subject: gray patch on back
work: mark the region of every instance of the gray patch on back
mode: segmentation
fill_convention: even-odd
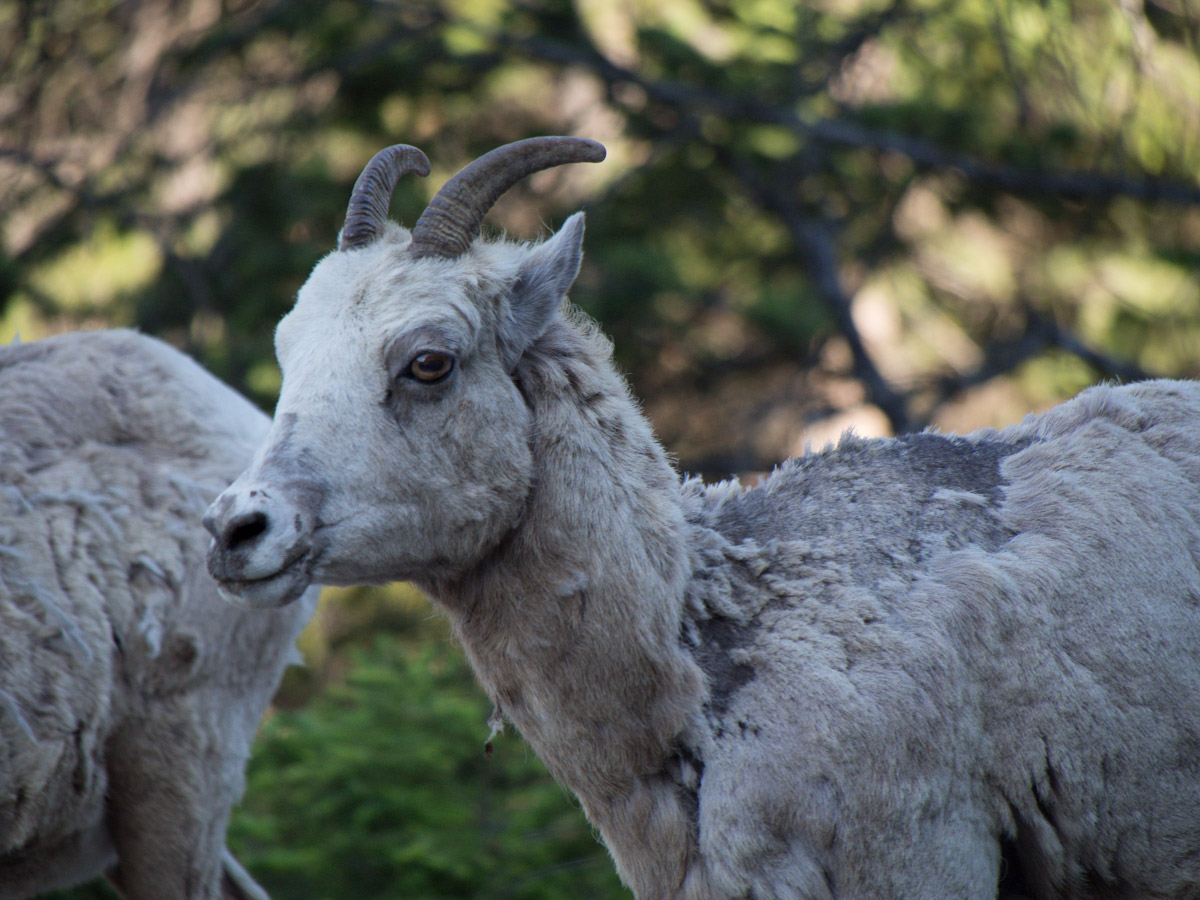
[[[710,682],[706,711],[717,721],[724,720],[738,692],[756,677],[744,651],[760,641],[760,613],[773,606],[805,601],[833,602],[818,585],[824,581],[813,572],[838,573],[835,582],[867,589],[889,607],[905,603],[906,588],[924,573],[934,557],[973,544],[992,552],[1013,536],[1002,525],[997,514],[1004,500],[1003,460],[1029,444],[923,433],[882,440],[844,439],[837,448],[786,461],[756,488],[732,495],[716,489],[707,496],[692,521],[717,533],[732,553],[757,555],[762,573],[755,585],[778,584],[782,593],[774,598],[729,584],[735,596],[732,608],[705,606],[704,573],[698,570],[691,585],[701,606],[693,606],[690,637],[685,641]],[[791,596],[797,584],[810,584],[815,595],[805,598]]]
[[[759,486],[725,502],[714,510],[708,524],[732,542],[752,540],[763,545],[774,540],[817,542],[858,573],[858,583],[870,584],[869,572],[882,566],[891,569],[899,556],[921,564],[933,549],[974,544],[993,550],[1009,537],[995,515],[1005,496],[1001,462],[1026,445],[946,436],[928,432],[881,440],[844,439],[837,448],[786,461]],[[984,502],[953,502],[973,495]]]
[[[708,676],[711,688],[706,707],[713,715],[722,716],[727,712],[730,701],[737,691],[755,677],[753,666],[735,659],[734,651],[749,644],[747,630],[734,621],[723,617],[714,617],[698,623],[701,643],[694,650],[694,655],[701,668]]]

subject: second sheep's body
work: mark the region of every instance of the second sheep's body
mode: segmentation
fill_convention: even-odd
[[[0,900],[19,900],[106,874],[125,900],[265,900],[266,896],[224,847],[226,822],[243,786],[243,772],[257,726],[287,663],[297,658],[294,641],[316,605],[315,590],[284,611],[241,610],[222,600],[202,564],[208,540],[199,524],[204,506],[250,458],[269,425],[267,417],[192,361],[159,341],[129,331],[79,333],[0,348]]]

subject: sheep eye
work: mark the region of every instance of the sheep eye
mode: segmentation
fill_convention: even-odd
[[[455,361],[453,356],[444,353],[434,352],[424,352],[414,358],[409,367],[408,374],[415,379],[424,383],[434,383],[440,381],[450,374],[454,367]]]

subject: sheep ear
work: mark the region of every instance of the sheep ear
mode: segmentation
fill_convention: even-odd
[[[500,330],[499,342],[505,365],[510,372],[527,348],[541,335],[557,313],[564,297],[578,274],[581,265],[584,230],[584,215],[577,212],[569,218],[555,235],[531,250],[519,270],[511,288],[509,313]]]

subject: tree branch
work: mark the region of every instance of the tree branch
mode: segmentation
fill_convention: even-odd
[[[894,433],[899,434],[912,430],[913,423],[908,412],[906,397],[892,387],[879,371],[864,344],[853,319],[851,298],[842,286],[834,238],[834,224],[827,218],[807,215],[780,184],[768,185],[747,169],[735,163],[732,167],[763,208],[774,211],[787,227],[797,254],[805,263],[810,276],[833,316],[852,353],[855,376],[864,384],[870,401],[881,409],[887,417]]]
[[[0,146],[0,158],[10,159],[35,171],[49,184],[70,196],[80,208],[110,213],[119,226],[140,231],[150,236],[161,253],[164,266],[175,274],[191,296],[195,309],[210,310],[215,308],[215,296],[204,264],[194,259],[181,256],[173,247],[173,237],[177,230],[177,219],[154,215],[126,207],[123,201],[127,198],[127,191],[120,188],[107,193],[95,193],[86,184],[73,184],[64,180],[52,164],[38,159],[22,149]],[[59,218],[69,216],[73,209],[68,209]]]
[[[1027,196],[1054,196],[1078,199],[1107,199],[1123,195],[1143,201],[1190,205],[1200,205],[1200,185],[1172,180],[1073,170],[1029,169],[988,161],[918,138],[890,131],[875,129],[849,120],[817,117],[805,118],[787,109],[772,106],[747,95],[722,95],[691,85],[665,80],[655,82],[612,62],[591,46],[582,48],[549,39],[517,37],[491,31],[485,35],[502,46],[543,61],[589,67],[609,83],[629,83],[642,89],[649,97],[673,107],[780,125],[817,142],[834,146],[854,147],[901,154],[923,168],[958,171],[970,181]]]
[[[991,341],[984,347],[985,359],[974,371],[961,375],[942,375],[933,379],[932,387],[936,396],[928,415],[924,416],[919,424],[923,428],[931,424],[934,412],[952,398],[969,389],[1011,372],[1049,347],[1056,347],[1076,356],[1104,376],[1126,382],[1143,380],[1153,376],[1136,364],[1116,359],[1087,344],[1026,303],[1027,327],[1021,335],[1013,339]]]
[[[1135,363],[1118,360],[1083,342],[1079,337],[1064,329],[1051,319],[1029,306],[1028,313],[1035,329],[1045,334],[1048,343],[1076,356],[1106,377],[1113,378],[1123,382],[1137,381],[1155,377]]]

